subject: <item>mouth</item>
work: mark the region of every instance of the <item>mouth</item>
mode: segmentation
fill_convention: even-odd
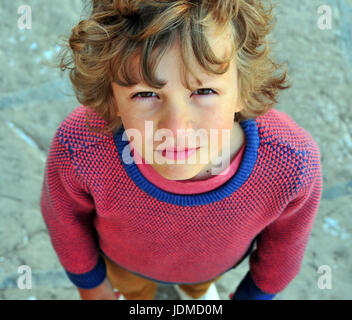
[[[179,149],[175,148],[169,149],[171,148],[167,148],[163,150],[155,150],[159,153],[164,157],[168,159],[175,160],[181,159],[185,159],[189,157],[200,149],[200,147],[196,147],[198,148],[177,148]]]
[[[193,148],[167,148],[163,149],[166,150],[168,152],[185,152],[189,150],[199,149],[198,148],[200,147],[197,147]]]

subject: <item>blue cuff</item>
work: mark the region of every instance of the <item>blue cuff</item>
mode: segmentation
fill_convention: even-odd
[[[102,283],[105,280],[106,276],[106,265],[104,260],[99,254],[99,258],[97,263],[95,267],[90,271],[86,273],[82,274],[75,274],[71,273],[66,270],[65,271],[71,281],[72,282],[78,287],[84,289],[90,289],[96,287]]]
[[[231,299],[232,300],[272,300],[275,296],[275,294],[269,294],[264,292],[259,288],[256,285],[253,280],[251,276],[250,271],[248,271],[244,279],[240,283]]]

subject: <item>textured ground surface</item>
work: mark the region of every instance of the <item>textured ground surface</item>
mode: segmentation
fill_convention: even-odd
[[[0,191],[0,299],[79,299],[78,292],[66,277],[51,245],[39,208],[39,201],[45,161],[49,145],[56,128],[64,118],[78,103],[76,99],[63,93],[72,94],[66,75],[61,75],[46,65],[55,55],[59,36],[69,31],[81,16],[81,0],[63,0],[54,7],[51,1],[40,0],[24,1],[2,1],[0,8],[1,31],[0,54],[0,154],[1,168]],[[283,94],[276,108],[286,112],[301,126],[310,132],[321,148],[324,179],[324,191],[318,216],[307,249],[300,274],[290,284],[287,289],[277,295],[276,299],[352,299],[352,221],[351,217],[352,193],[352,112],[351,104],[352,70],[352,0],[299,1],[281,0],[276,10],[278,22],[272,37],[277,42],[275,53],[279,62],[286,61],[293,87]],[[217,283],[221,298],[228,299],[228,294],[233,291],[248,269],[248,258],[236,269],[226,274]],[[23,4],[31,5],[32,12],[32,29],[22,31],[17,27],[18,9]],[[18,268],[22,265],[30,265],[32,273],[32,290],[18,289]],[[319,18],[318,7],[324,4],[332,7],[332,29],[320,30],[317,24]],[[318,288],[319,266],[328,265],[332,272],[332,288],[323,290]],[[163,285],[158,288],[157,299],[178,299],[173,287]]]

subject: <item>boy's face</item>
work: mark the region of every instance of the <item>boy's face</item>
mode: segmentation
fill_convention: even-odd
[[[243,130],[240,125],[234,121],[234,113],[241,110],[237,85],[237,69],[232,60],[229,70],[223,75],[208,74],[197,62],[195,57],[192,57],[191,66],[203,84],[199,86],[195,79],[190,75],[191,92],[182,83],[182,63],[179,40],[177,39],[169,50],[165,53],[157,67],[156,72],[158,79],[166,80],[167,84],[161,89],[152,88],[142,81],[133,87],[124,87],[112,82],[114,96],[118,109],[116,115],[120,116],[128,137],[134,149],[164,178],[172,180],[187,180],[203,174],[206,170],[217,166],[217,174],[227,167],[226,165],[221,171],[214,161],[218,157],[223,158],[227,156],[230,162],[229,154],[224,154],[225,150],[229,151],[232,157],[235,149],[239,148],[239,140],[244,138]],[[229,53],[231,41],[227,33],[213,35],[209,40],[216,55],[224,56]],[[166,148],[195,149],[193,154],[182,160],[179,159],[188,152],[166,152],[158,151]],[[131,64],[134,75],[138,75],[139,57],[135,57]],[[128,129],[136,129],[140,138],[133,132]],[[167,160],[166,156],[170,156],[173,160]]]

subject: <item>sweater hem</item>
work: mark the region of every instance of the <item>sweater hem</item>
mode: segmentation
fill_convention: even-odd
[[[277,295],[275,294],[270,294],[263,291],[256,285],[251,275],[250,271],[248,271],[245,277],[241,282],[231,299],[232,300],[271,300]]]
[[[78,287],[84,289],[89,289],[94,288],[98,286],[105,280],[106,276],[106,266],[105,262],[101,256],[99,255],[98,261],[94,268],[90,271],[86,273],[82,274],[75,274],[65,270],[66,273],[71,282]]]

